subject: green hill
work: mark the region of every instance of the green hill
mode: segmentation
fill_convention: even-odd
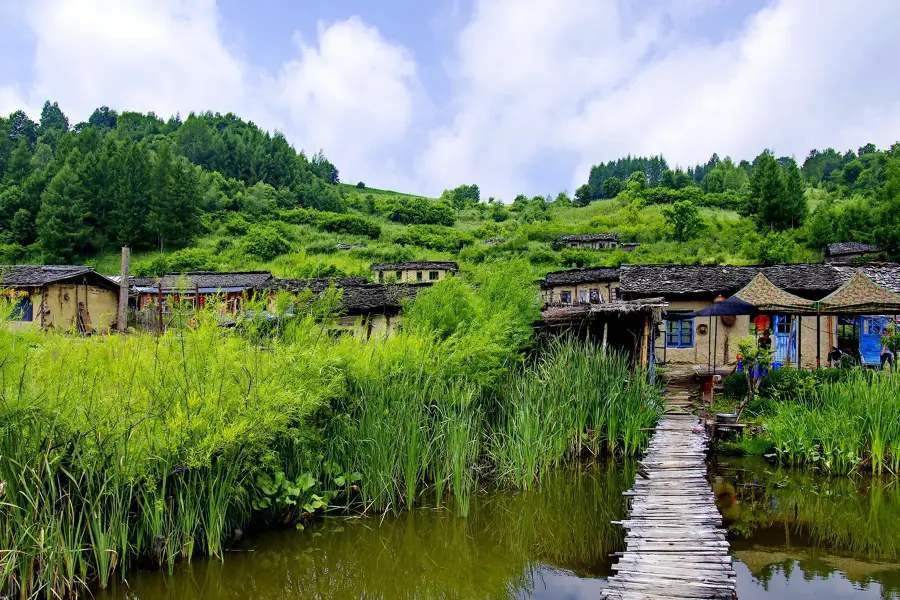
[[[478,185],[462,185],[433,198],[339,182],[339,170],[321,152],[310,157],[294,149],[280,134],[271,134],[231,114],[207,113],[164,121],[154,115],[97,109],[87,122],[72,126],[57,105],[47,102],[38,123],[19,110],[0,122],[0,263],[90,263],[106,274],[118,271],[118,247],[128,244],[134,251],[134,272],[146,275],[195,269],[269,269],[279,276],[366,275],[370,262],[449,258],[471,264],[523,258],[539,272],[581,266],[613,266],[626,262],[739,263],[815,261],[829,242],[856,241],[880,244],[886,258],[900,255],[900,145],[882,151],[869,144],[855,152],[811,151],[801,168],[793,159],[763,152],[751,162],[713,156],[707,164],[672,170],[662,156],[623,158],[594,166],[574,196],[518,196],[510,202],[481,199]],[[621,242],[640,243],[632,252],[559,249],[552,244],[562,234],[617,231]],[[502,243],[484,244],[486,238],[503,238]],[[339,251],[338,244],[357,246]]]

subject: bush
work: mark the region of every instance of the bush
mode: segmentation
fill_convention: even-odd
[[[436,201],[418,197],[397,197],[390,201],[387,211],[387,218],[393,221],[405,224],[426,224],[452,226],[455,222],[455,212],[446,202]]]
[[[724,378],[723,383],[723,387],[726,398],[734,400],[741,400],[747,395],[748,387],[747,377],[745,372],[736,372]]]
[[[244,239],[245,250],[250,254],[266,261],[272,260],[276,257],[281,254],[287,253],[290,249],[288,243],[273,227],[267,226],[253,226]]]
[[[279,212],[279,219],[287,223],[298,225],[308,225],[317,226],[330,214],[313,209],[296,208],[289,210],[283,210]],[[336,216],[338,213],[331,213]]]
[[[217,269],[217,264],[213,256],[209,251],[195,248],[189,248],[177,251],[169,255],[160,254],[147,261],[141,261],[136,263],[133,268],[134,275],[138,277],[152,277],[161,276],[167,273],[178,272],[213,270]]]
[[[472,244],[474,240],[471,235],[459,231],[451,228],[437,225],[415,225],[408,227],[405,231],[395,238],[394,242],[403,245],[415,245],[439,251],[454,252],[459,251],[462,247]]]
[[[362,216],[345,214],[346,215],[337,215],[323,220],[321,224],[321,228],[330,232],[367,236],[374,239],[379,237],[381,232],[381,227],[373,221]]]
[[[815,392],[818,386],[815,376],[811,372],[784,367],[770,372],[762,379],[759,388],[759,395],[765,398],[784,401],[796,401],[802,394]]]
[[[9,244],[0,245],[0,263],[13,264],[17,262],[21,258],[25,251],[24,247],[16,243]]]
[[[226,233],[235,236],[240,236],[246,234],[250,227],[250,223],[245,219],[243,215],[232,212],[227,215],[224,221],[223,227]]]

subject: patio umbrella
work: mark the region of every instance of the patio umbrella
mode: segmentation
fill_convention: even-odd
[[[733,316],[754,314],[758,311],[754,305],[736,296],[732,296],[722,301],[715,302],[708,307],[691,313],[691,316]]]

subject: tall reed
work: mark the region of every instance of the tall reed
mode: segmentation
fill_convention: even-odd
[[[608,353],[589,343],[568,338],[552,342],[536,361],[511,380],[499,399],[497,424],[491,435],[490,454],[501,478],[523,487],[529,487],[541,474],[559,465],[565,460],[588,454],[597,456],[603,453],[632,456],[647,444],[648,434],[642,430],[655,424],[660,413],[659,395],[641,369],[632,370],[625,356],[612,352]]]
[[[889,471],[900,476],[900,374],[893,372],[866,372],[860,371],[843,381],[824,385],[819,391],[809,393],[796,402],[778,404],[774,414],[765,422],[766,434],[772,438],[776,455],[784,462],[791,464],[804,464],[830,473],[844,473],[868,468],[877,473]]]

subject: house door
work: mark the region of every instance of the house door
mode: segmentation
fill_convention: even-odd
[[[881,342],[881,338],[885,329],[889,322],[889,317],[876,316],[874,317],[862,317],[860,325],[859,346],[861,361],[865,364],[871,364],[878,365],[880,362]]]
[[[794,358],[796,351],[796,338],[795,317],[782,315],[774,315],[772,321],[772,325],[774,336],[774,361],[784,364],[790,363]]]

